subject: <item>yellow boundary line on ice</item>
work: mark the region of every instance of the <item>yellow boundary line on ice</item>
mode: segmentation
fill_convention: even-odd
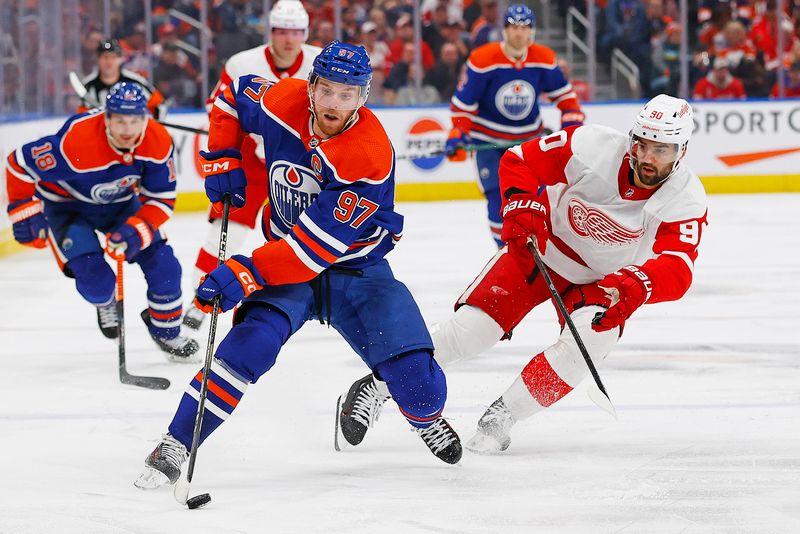
[[[750,176],[712,176],[700,177],[708,194],[738,194],[800,192],[800,175],[754,175]],[[396,201],[480,200],[482,196],[476,184],[472,182],[435,182],[423,184],[396,184]],[[204,192],[180,192],[177,197],[176,211],[183,212],[204,211],[208,209],[208,202]],[[0,230],[0,258],[25,249],[14,241],[10,227]]]

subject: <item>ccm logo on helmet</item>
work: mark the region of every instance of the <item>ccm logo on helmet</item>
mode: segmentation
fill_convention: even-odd
[[[229,161],[224,162],[220,162],[204,163],[203,166],[203,173],[215,173],[218,171],[229,171]]]

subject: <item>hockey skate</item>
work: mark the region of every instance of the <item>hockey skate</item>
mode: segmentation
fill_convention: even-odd
[[[391,396],[385,383],[375,380],[374,375],[370,374],[355,382],[345,393],[338,397],[335,421],[335,438],[334,442],[335,450],[340,451],[349,444],[354,446],[360,444],[369,428],[377,421],[385,403]]]
[[[416,430],[424,442],[436,457],[449,464],[455,464],[462,458],[462,448],[459,436],[447,422],[443,417],[439,417],[432,425],[424,429],[418,428]]]
[[[105,337],[109,339],[116,339],[118,335],[118,315],[116,309],[116,301],[112,300],[109,304],[96,307],[97,311],[97,319],[99,328]]]
[[[186,310],[183,317],[182,324],[187,327],[193,330],[199,330],[203,323],[205,318],[205,313],[198,308],[191,304]]]
[[[141,311],[141,317],[147,326],[151,336],[160,349],[166,353],[166,357],[170,362],[185,363],[199,363],[199,357],[191,357],[199,351],[199,343],[193,339],[179,335],[171,339],[162,338],[154,335],[150,332],[151,320],[148,309]]]
[[[145,460],[145,468],[134,483],[137,488],[144,489],[155,489],[168,484],[171,485],[176,483],[180,476],[182,464],[188,460],[189,454],[186,447],[169,434],[164,434],[161,441]]]
[[[504,451],[509,447],[511,440],[509,433],[516,420],[501,397],[495,401],[479,419],[477,433],[465,444],[468,450],[481,454],[493,454]]]

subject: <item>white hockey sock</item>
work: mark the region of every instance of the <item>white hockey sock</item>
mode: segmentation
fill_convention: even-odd
[[[439,323],[432,325],[430,333],[435,347],[434,356],[439,365],[444,368],[457,361],[475,356],[489,349],[503,337],[505,331],[488,314],[476,307],[465,305],[460,307],[450,319],[443,323]]]
[[[213,219],[209,225],[205,243],[201,247],[193,272],[195,285],[195,288],[200,284],[200,279],[216,267],[217,259],[219,251],[219,243],[221,228],[221,219]],[[226,244],[226,259],[238,252],[246,239],[249,230],[248,226],[233,221],[229,221]]]

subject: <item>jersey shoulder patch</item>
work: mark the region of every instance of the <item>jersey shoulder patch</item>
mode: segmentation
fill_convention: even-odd
[[[264,94],[262,102],[272,116],[291,129],[300,137],[308,129],[309,109],[310,104],[308,95],[307,82],[301,79],[287,78],[278,82]]]
[[[499,65],[511,65],[511,61],[503,52],[499,43],[493,42],[481,46],[472,51],[469,57],[468,62],[475,70],[480,71],[490,69]]]
[[[590,169],[601,175],[609,174],[609,178],[616,182],[618,170],[627,150],[627,136],[612,128],[595,124],[590,124],[575,128],[572,133],[570,148],[573,155],[585,168]]]
[[[150,117],[146,127],[144,137],[141,143],[134,151],[135,157],[159,163],[163,163],[168,159],[172,151],[172,139],[165,127]]]
[[[244,50],[235,54],[228,59],[225,64],[224,69],[233,80],[237,79],[241,76],[252,73],[256,73],[261,74],[262,68],[267,63],[265,55],[266,45],[263,45],[249,49]]]
[[[361,180],[374,184],[382,183],[388,179],[393,169],[394,155],[391,143],[383,127],[373,112],[363,106],[359,111],[359,119],[350,129],[326,142],[321,143],[317,149],[334,172],[337,180],[341,182],[355,182]]]
[[[91,113],[74,116],[65,126],[65,130],[61,142],[61,154],[72,169],[78,172],[88,172],[106,168],[112,163],[118,161],[119,157],[109,145],[107,141],[105,121],[105,115],[101,113]]]
[[[532,43],[529,48],[525,63],[534,63],[556,66],[556,53],[550,48],[536,43]]]

